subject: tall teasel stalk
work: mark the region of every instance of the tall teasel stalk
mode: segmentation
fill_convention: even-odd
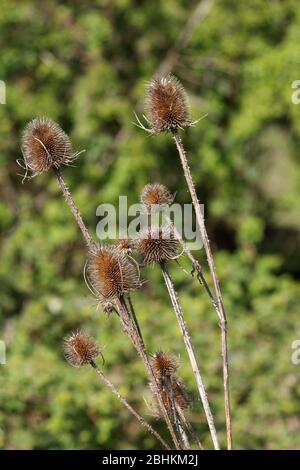
[[[104,373],[98,366],[95,361],[101,352],[94,339],[88,335],[83,331],[76,331],[66,338],[63,346],[65,358],[70,365],[77,368],[90,364],[102,381],[117,398],[138,421],[148,431],[162,444],[165,449],[170,450],[169,446],[156,430],[140,415],[136,411],[120,393]]]
[[[26,171],[24,178],[31,178],[52,169],[54,172],[63,192],[65,198],[88,246],[89,260],[95,259],[101,250],[92,239],[86,226],[61,174],[60,169],[63,165],[70,165],[78,154],[73,152],[71,143],[69,138],[57,123],[47,118],[38,118],[33,120],[27,125],[23,134],[22,145],[23,161],[18,164]],[[99,301],[103,306],[104,310],[109,313],[118,307],[119,314],[125,330],[142,358],[153,381],[157,396],[157,400],[161,407],[162,413],[176,448],[180,448],[179,442],[167,412],[159,395],[158,388],[154,374],[151,368],[144,344],[138,328],[126,306],[125,298],[129,291],[139,287],[138,276],[134,274],[134,267],[127,262],[125,255],[121,256],[115,249],[102,250],[109,255],[106,260],[111,259],[117,261],[114,265],[114,274],[122,277],[116,286],[109,284],[105,286],[101,285],[101,276],[97,278],[96,271],[90,262],[89,269],[92,285],[98,283],[99,290],[97,292]],[[102,287],[106,287],[107,291],[102,292]],[[106,272],[107,280],[111,273]]]
[[[145,365],[153,385],[153,389],[162,413],[176,448],[181,448],[169,416],[160,395],[156,378],[151,366],[137,319],[133,309],[133,305],[130,299],[129,308],[125,299],[131,291],[141,287],[141,284],[136,267],[124,254],[112,246],[101,246],[89,252],[87,267],[87,279],[94,293],[101,303],[104,299],[111,302],[115,302],[117,306],[121,322],[124,330],[129,337],[138,353]]]
[[[162,273],[181,332],[195,378],[200,397],[202,402],[208,425],[215,450],[220,448],[213,417],[210,407],[204,383],[197,360],[195,355],[190,336],[178,298],[175,288],[168,271],[167,265],[167,261],[178,258],[179,254],[179,244],[174,235],[170,229],[157,226],[148,228],[140,233],[139,237],[136,241],[136,248],[142,259],[142,264],[146,265],[156,262],[160,265]]]
[[[213,257],[205,224],[199,201],[196,192],[188,162],[186,154],[178,129],[184,129],[197,123],[191,119],[185,91],[179,81],[171,75],[166,76],[168,77],[157,78],[151,81],[147,88],[147,115],[146,119],[150,127],[145,127],[137,117],[138,125],[151,134],[155,134],[167,131],[171,132],[174,141],[179,154],[184,174],[191,197],[195,212],[197,222],[203,242],[216,296],[218,318],[221,330],[221,340],[224,394],[227,437],[227,446],[229,450],[232,449],[232,431],[230,406],[229,385],[228,351],[227,342],[227,321],[220,288]]]

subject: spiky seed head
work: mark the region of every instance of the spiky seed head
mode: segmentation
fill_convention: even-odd
[[[160,208],[165,205],[171,205],[174,198],[169,191],[164,185],[157,183],[153,183],[151,184],[147,184],[143,189],[141,196],[141,202],[144,207],[148,213],[154,212]]]
[[[88,278],[93,288],[100,300],[112,301],[131,291],[140,287],[141,285],[136,267],[123,253],[118,252],[114,246],[109,246],[103,245],[98,248],[90,251],[88,259],[87,270]]]
[[[77,155],[73,153],[71,142],[67,135],[56,122],[48,118],[43,117],[34,119],[28,123],[24,131],[22,139],[22,149],[25,167],[28,170],[32,173],[32,176],[48,171],[51,167],[58,168],[62,165],[67,165],[71,163]]]
[[[136,248],[140,255],[141,255],[143,264],[149,264],[153,262],[160,262],[164,260],[173,259],[179,256],[179,244],[178,240],[174,238],[174,234],[172,228],[152,227],[141,232],[135,243]]]
[[[128,239],[120,239],[116,241],[115,246],[118,251],[125,254],[128,254],[132,252],[132,248],[133,248],[132,244],[132,240]]]
[[[95,340],[83,331],[77,331],[68,336],[64,341],[64,355],[66,359],[71,366],[79,368],[89,363],[98,356],[100,352]]]
[[[169,76],[154,79],[147,85],[147,96],[146,100],[147,110],[147,118],[151,127],[151,132],[155,133],[187,127],[191,125],[190,113],[186,95],[184,89],[178,80],[173,75],[167,75]]]
[[[160,351],[156,352],[151,356],[150,361],[151,366],[155,375],[158,379],[163,378],[167,378],[171,376],[177,371],[178,365],[176,360],[171,354],[164,352]]]

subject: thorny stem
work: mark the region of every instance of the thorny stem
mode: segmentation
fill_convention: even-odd
[[[177,407],[177,411],[181,419],[181,420],[191,435],[193,439],[194,439],[200,450],[203,450],[203,447],[200,441],[191,424],[187,418],[184,413],[178,405]]]
[[[166,263],[163,260],[160,264],[162,272],[168,291],[179,325],[184,341],[185,345],[196,380],[197,386],[204,410],[214,446],[215,450],[219,450],[220,448],[216,431],[213,416],[211,412],[204,384],[196,358],[192,345],[188,329],[186,324],[184,318],[172,280],[168,272]]]
[[[129,411],[131,413],[137,418],[141,425],[147,429],[150,433],[156,437],[167,450],[170,450],[170,447],[168,445],[160,435],[144,418],[137,413],[127,401],[119,392],[115,387],[105,375],[93,360],[90,363],[93,368],[94,368],[101,379],[105,384],[113,393],[119,400]]]
[[[178,412],[174,395],[172,391],[172,387],[169,387],[165,382],[164,387],[171,403],[171,407],[173,412],[173,420],[179,436],[183,447],[186,449],[190,449],[190,444],[188,440],[187,436],[181,422],[181,418]]]
[[[60,186],[64,197],[81,231],[84,238],[89,249],[95,246],[95,243],[90,235],[88,230],[82,218],[79,210],[75,203],[69,190],[65,182],[61,172],[59,169],[53,168],[53,170]]]
[[[181,161],[185,177],[189,190],[196,215],[197,221],[203,241],[208,263],[212,278],[218,306],[217,312],[221,331],[221,345],[222,349],[223,371],[224,396],[227,434],[227,444],[228,450],[232,450],[232,430],[230,405],[229,382],[228,354],[227,339],[227,321],[220,288],[212,253],[205,225],[204,219],[197,196],[194,184],[193,182],[184,147],[178,131],[175,128],[172,133]]]
[[[123,325],[124,330],[131,340],[135,348],[142,359],[145,365],[149,375],[152,383],[154,384],[154,388],[153,388],[158,405],[163,417],[164,417],[167,426],[173,441],[176,449],[180,449],[180,445],[170,419],[164,405],[160,395],[156,377],[151,366],[146,350],[144,343],[142,339],[138,334],[138,330],[135,324],[131,319],[124,297],[122,295],[119,299],[119,306],[120,318]]]

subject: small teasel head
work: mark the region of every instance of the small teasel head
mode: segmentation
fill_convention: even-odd
[[[165,260],[174,259],[180,256],[180,246],[178,240],[174,238],[173,228],[169,227],[150,227],[143,230],[135,242],[136,249],[141,256],[143,264],[150,264],[154,262],[160,262]]]
[[[77,155],[73,152],[71,142],[67,135],[56,122],[48,118],[43,117],[34,119],[28,123],[24,131],[22,139],[23,164],[24,168],[34,176],[47,171],[52,167],[57,169],[62,165],[67,165],[71,163]]]
[[[141,202],[147,213],[155,212],[165,205],[171,205],[173,201],[174,197],[164,185],[157,183],[153,183],[151,184],[147,184],[143,189],[141,196]]]
[[[147,119],[151,127],[150,131],[153,133],[159,133],[164,131],[175,130],[178,128],[184,128],[190,126],[192,123],[190,116],[189,108],[185,91],[179,81],[173,76],[169,74],[168,76],[154,79],[148,84],[147,89],[146,105],[147,107]]]
[[[139,278],[139,274],[136,267],[127,257],[127,256],[117,250],[114,246],[103,245],[90,251],[89,254],[87,264],[87,274],[89,283],[100,301],[112,301],[142,286]]]
[[[72,366],[78,368],[90,363],[92,361],[101,353],[98,346],[93,338],[83,331],[76,331],[69,336],[65,338],[63,348],[65,357],[68,363]]]
[[[168,378],[174,374],[175,374],[178,368],[178,363],[174,356],[169,353],[161,351],[158,351],[153,354],[150,359],[150,363],[152,368],[155,375],[158,379],[164,378]]]

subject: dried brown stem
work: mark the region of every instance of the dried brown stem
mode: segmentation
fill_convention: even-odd
[[[178,300],[174,285],[170,276],[165,262],[161,262],[160,264],[162,272],[168,291],[176,316],[184,342],[195,377],[200,397],[202,402],[206,417],[213,443],[216,450],[220,449],[219,443],[216,431],[213,417],[208,400],[208,399],[204,384],[196,358],[192,345],[188,329],[184,319],[184,316]]]
[[[95,243],[90,235],[88,230],[82,218],[79,210],[75,203],[69,190],[65,182],[60,169],[53,168],[53,170],[60,186],[64,197],[80,229],[88,247],[91,248],[96,245]]]
[[[137,413],[127,401],[119,392],[115,387],[105,375],[93,360],[90,363],[93,368],[94,368],[101,379],[105,384],[119,400],[129,411],[132,414],[137,418],[141,425],[147,429],[147,430],[159,440],[165,449],[170,450],[170,448],[163,438],[160,435],[142,416]]]
[[[168,428],[176,449],[180,449],[180,445],[175,432],[171,421],[160,395],[157,380],[154,373],[149,360],[144,343],[138,332],[135,322],[132,321],[129,310],[128,309],[124,297],[119,298],[119,308],[120,318],[123,325],[124,330],[131,340],[135,348],[142,359],[145,365],[151,381],[153,384],[153,390],[161,413],[165,421]]]
[[[196,216],[197,223],[199,227],[205,250],[209,267],[211,274],[217,301],[217,311],[221,332],[221,339],[223,370],[224,399],[225,403],[226,426],[227,432],[227,444],[228,450],[232,450],[232,430],[230,405],[229,382],[228,354],[227,339],[227,322],[226,315],[223,303],[221,291],[219,285],[212,253],[206,229],[203,215],[200,206],[191,174],[183,144],[179,134],[177,130],[173,130],[172,133],[181,161],[185,177],[192,200]]]

